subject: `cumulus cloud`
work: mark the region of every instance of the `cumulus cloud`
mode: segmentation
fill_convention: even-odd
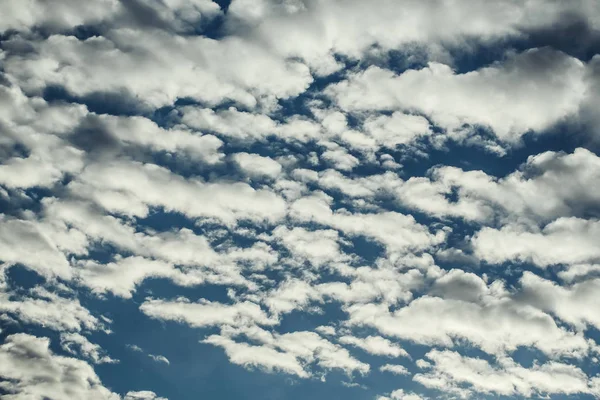
[[[349,235],[356,236],[364,236],[377,241],[386,246],[389,252],[415,250],[419,250],[433,246],[443,241],[445,237],[445,232],[440,230],[432,234],[425,226],[418,224],[412,216],[393,212],[371,213],[351,213],[345,210],[333,211],[329,207],[330,199],[326,196],[318,194],[302,198],[294,202],[291,206],[291,214],[293,218],[302,221],[318,223],[338,229]]]
[[[145,164],[129,162],[116,162],[109,164],[93,164],[87,167],[77,179],[69,184],[69,188],[82,196],[88,197],[110,212],[117,212],[129,215],[147,216],[150,207],[159,207],[183,213],[192,218],[215,218],[230,224],[234,223],[239,219],[246,219],[258,221],[274,222],[284,216],[286,203],[277,195],[268,189],[254,189],[247,184],[241,182],[229,183],[209,183],[195,178],[187,179],[173,173],[167,169],[154,164]],[[117,181],[110,178],[116,174],[122,175],[124,179]],[[166,192],[172,193],[169,197],[162,196]]]
[[[498,366],[492,366],[487,360],[463,356],[456,352],[432,350],[426,356],[433,363],[430,371],[415,375],[414,380],[425,386],[456,394],[462,398],[468,398],[473,393],[494,394],[508,396],[517,395],[528,397],[535,395],[550,395],[557,394],[568,395],[580,393],[595,393],[594,383],[586,375],[582,370],[572,365],[556,362],[551,362],[526,368],[509,358],[498,359]]]
[[[290,142],[307,142],[319,139],[322,134],[321,126],[312,120],[301,116],[292,116],[282,122],[275,120],[266,114],[241,111],[234,107],[217,111],[210,109],[193,106],[180,107],[181,117],[181,122],[189,127],[203,131],[209,131],[233,141],[251,142],[255,141],[263,142],[272,136]]]
[[[600,157],[585,148],[577,148],[572,153],[554,152],[550,151],[530,156],[517,170],[499,179],[480,170],[464,170],[460,168],[447,166],[436,166],[429,170],[426,176],[413,176],[405,180],[396,173],[388,172],[381,174],[351,178],[333,170],[326,170],[313,174],[303,170],[297,172],[298,179],[309,179],[325,190],[340,192],[347,196],[373,201],[384,196],[391,196],[401,205],[439,218],[458,217],[470,221],[489,224],[495,219],[518,221],[522,223],[539,223],[548,222],[560,217],[581,217],[598,212],[597,207],[600,197],[595,183],[600,181]]]
[[[361,362],[351,356],[347,350],[333,343],[313,332],[299,331],[283,334],[271,334],[267,332],[254,329],[244,332],[254,339],[263,343],[257,346],[235,341],[227,335],[211,335],[203,342],[223,347],[232,362],[246,366],[263,368],[268,371],[279,371],[295,375],[301,378],[309,378],[312,374],[306,365],[314,363],[324,370],[339,369],[350,375],[354,372],[365,374],[369,372],[369,365]]]
[[[192,303],[183,299],[179,299],[175,301],[167,301],[156,299],[149,299],[140,306],[140,310],[148,316],[164,320],[170,320],[185,323],[195,327],[199,327],[221,325],[225,324],[230,325],[248,325],[256,323],[265,325],[269,325],[274,323],[260,307],[260,306],[254,303],[248,302],[239,303],[231,305],[206,301],[201,301],[196,303]]]
[[[154,392],[150,391],[130,391],[125,395],[124,400],[169,400],[165,398],[157,396]]]
[[[558,264],[576,264],[597,260],[600,256],[595,239],[600,229],[600,222],[596,220],[587,220],[571,217],[573,218],[560,218],[548,224],[540,230],[533,231],[518,225],[508,225],[498,229],[486,227],[479,231],[472,241],[475,253],[479,258],[493,264],[511,260],[524,262],[529,261],[541,267]]]
[[[85,7],[80,3],[76,1],[68,0],[58,1],[52,7],[43,1],[31,1],[21,2],[17,0],[11,0],[7,5],[7,13],[3,13],[3,16],[0,22],[0,30],[5,31],[10,29],[23,30],[41,26],[46,26],[52,29],[61,29],[73,27],[84,24],[98,22],[113,15],[118,10],[119,2],[112,0],[103,0],[93,1]]]
[[[503,286],[502,282],[497,281],[487,285],[478,277],[460,272],[447,279],[441,278],[436,290],[439,296],[428,295],[416,299],[406,306],[391,312],[387,305],[367,304],[356,304],[346,307],[349,314],[348,323],[355,326],[367,326],[375,328],[383,334],[426,345],[437,345],[447,347],[457,346],[461,341],[467,341],[487,353],[500,355],[515,351],[520,346],[534,347],[551,357],[560,355],[581,356],[593,349],[594,345],[581,334],[561,327],[550,315],[544,312],[544,308],[526,307],[529,303],[521,301],[518,295],[511,295]]]
[[[576,112],[586,92],[585,67],[579,60],[549,49],[533,49],[510,57],[504,63],[483,68],[479,70],[463,74],[457,74],[447,65],[431,62],[428,67],[421,70],[410,70],[398,75],[378,67],[372,67],[351,77],[346,81],[332,85],[327,92],[346,110],[413,110],[426,114],[436,123],[452,133],[458,132],[466,126],[488,126],[500,140],[514,142],[530,130],[540,131]],[[547,85],[547,81],[552,81],[553,85]],[[557,96],[561,101],[553,101]]]
[[[348,344],[357,347],[371,354],[395,357],[403,356],[408,357],[408,353],[398,345],[382,337],[374,336],[369,336],[365,338],[361,338],[349,336],[343,336],[339,338],[339,343]]]
[[[389,400],[387,399],[396,400],[423,400],[427,397],[423,397],[413,392],[406,392],[402,389],[396,389],[387,396],[380,396],[379,395],[378,400]]]
[[[385,372],[389,372],[396,375],[407,375],[410,373],[409,372],[406,367],[405,367],[401,365],[390,364],[386,364],[379,367],[380,371]]]
[[[446,0],[416,1],[401,5],[392,1],[379,1],[376,8],[358,1],[307,2],[299,1],[281,2],[266,0],[250,6],[249,0],[235,0],[228,9],[234,22],[241,21],[253,28],[252,33],[265,41],[282,56],[303,58],[318,74],[329,74],[343,67],[332,57],[336,54],[342,54],[352,58],[358,58],[371,46],[376,46],[384,50],[401,48],[405,45],[418,43],[435,48],[440,44],[460,43],[474,37],[486,41],[519,35],[519,29],[537,27],[551,23],[565,13],[586,15],[597,27],[598,15],[597,5],[591,1],[578,1],[570,4],[538,2],[530,2],[525,5],[518,5],[510,1],[491,2],[475,1],[463,6]],[[294,41],[301,36],[303,42]]]
[[[30,221],[20,220],[9,217],[5,215],[0,215],[2,223],[0,229],[0,259],[5,263],[9,265],[22,264],[44,276],[70,278],[72,273],[67,259],[59,250],[51,237],[45,234],[39,228],[36,224]]]
[[[120,396],[112,392],[104,386],[92,368],[86,362],[73,358],[65,357],[54,354],[49,348],[49,339],[25,334],[15,334],[7,337],[5,341],[0,347],[0,375],[3,379],[2,388],[11,397],[41,400],[49,396],[57,398],[87,398],[119,400]]]
[[[95,330],[104,329],[104,325],[102,321],[94,315],[75,298],[66,298],[40,287],[31,290],[30,295],[17,295],[8,291],[4,291],[0,292],[0,311],[16,316],[20,320],[26,323],[38,325],[59,331],[71,331],[78,332],[82,330]]]
[[[600,160],[597,154],[598,56],[593,55],[600,29],[600,7],[595,0],[468,1],[234,0],[227,5],[207,0],[91,0],[85,3],[73,0],[8,0],[0,19],[0,321],[5,340],[0,346],[0,390],[7,399],[83,398],[88,399],[161,400],[195,390],[181,371],[179,341],[170,340],[171,329],[194,330],[200,346],[215,346],[226,354],[213,367],[222,373],[222,361],[273,374],[273,386],[309,383],[317,398],[323,393],[316,380],[340,380],[348,392],[367,387],[373,369],[381,381],[380,400],[505,396],[514,397],[600,395],[600,379],[596,371],[600,261],[597,239],[600,233]],[[108,388],[135,380],[114,381],[113,367],[133,371],[151,360],[168,366],[174,380],[163,395],[131,386],[118,395]],[[124,323],[118,306],[164,327],[165,355],[150,354],[131,342],[150,348],[157,335],[136,336]],[[392,379],[413,382],[390,393]],[[124,348],[144,353],[142,358],[118,354]],[[55,341],[22,333],[41,330]],[[91,364],[106,372],[101,382]],[[521,363],[521,351],[533,360]]]
[[[271,178],[276,178],[281,173],[282,169],[281,164],[274,160],[268,157],[264,157],[256,154],[242,153],[237,153],[233,155],[233,160],[244,173],[251,177],[256,178],[264,177]]]
[[[12,58],[6,62],[6,71],[17,78],[29,92],[38,92],[48,85],[59,85],[75,96],[87,96],[100,92],[121,93],[142,99],[141,107],[150,109],[172,104],[178,98],[187,97],[214,104],[227,100],[236,101],[248,107],[254,107],[261,97],[285,98],[301,93],[310,83],[312,78],[307,67],[300,63],[279,58],[255,43],[241,38],[231,37],[218,41],[198,36],[174,36],[161,31],[151,31],[145,32],[127,29],[111,31],[110,39],[103,36],[80,40],[73,36],[53,35],[43,42],[31,43],[34,47],[33,52],[22,57]],[[69,73],[65,75],[59,67],[63,63],[69,63]]]

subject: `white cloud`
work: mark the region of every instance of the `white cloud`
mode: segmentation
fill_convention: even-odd
[[[364,128],[381,146],[392,149],[401,144],[406,144],[421,136],[426,136],[432,134],[428,121],[424,117],[406,114],[399,112],[394,112],[391,116],[379,115],[369,117],[364,123]]]
[[[5,342],[0,347],[0,377],[4,378],[0,387],[9,394],[7,398],[25,398],[35,400],[42,400],[49,397],[54,398],[79,398],[115,400],[119,400],[120,396],[112,392],[104,386],[92,368],[85,362],[77,359],[55,355],[49,348],[49,339],[21,333],[8,336]]]
[[[509,358],[498,358],[498,366],[492,366],[487,360],[463,356],[456,352],[433,350],[426,355],[433,363],[430,371],[415,375],[414,380],[427,387],[438,389],[446,393],[453,392],[464,398],[469,398],[472,392],[508,396],[520,395],[526,397],[537,395],[551,395],[555,394],[568,395],[580,393],[589,393],[593,390],[585,373],[576,366],[554,361],[526,368],[518,364]]]
[[[560,218],[548,224],[543,229],[531,231],[525,227],[513,224],[497,229],[486,227],[479,231],[472,239],[475,255],[484,261],[495,264],[508,261],[531,262],[541,267],[558,264],[576,264],[594,261],[600,258],[600,250],[597,245],[597,238],[600,233],[600,221],[575,218]]]
[[[244,173],[253,178],[258,178],[265,177],[273,179],[280,175],[282,171],[282,167],[281,164],[269,157],[264,157],[257,154],[254,154],[242,152],[243,153],[235,153],[232,157],[233,160]]]
[[[333,166],[333,168],[345,171],[349,171],[360,164],[359,159],[349,153],[343,148],[339,147],[340,148],[329,149],[322,153],[321,158],[323,159]]]
[[[38,225],[31,221],[19,220],[11,218],[0,213],[0,259],[9,265],[21,264],[38,272],[40,275],[52,278],[55,277],[70,278],[72,274],[68,261],[65,256],[61,253],[52,237],[40,230]]]
[[[279,371],[295,375],[302,378],[308,377],[309,373],[305,371],[299,361],[293,354],[282,352],[266,346],[255,346],[245,343],[239,343],[227,337],[216,335],[211,335],[203,342],[223,347],[229,358],[232,363],[242,365],[246,367],[260,367],[268,372]]]
[[[320,293],[314,286],[307,282],[299,279],[290,279],[278,284],[277,288],[266,294],[264,301],[272,313],[276,315],[289,313],[295,310],[305,310],[311,301],[320,301],[321,297]]]
[[[171,265],[165,262],[146,259],[139,257],[128,257],[117,261],[106,264],[100,264],[90,261],[84,263],[80,263],[77,270],[77,274],[81,284],[87,286],[94,292],[99,294],[111,292],[115,295],[126,298],[131,298],[136,286],[145,279],[153,277],[156,278],[169,278],[179,283],[185,282],[191,285],[199,282],[195,282],[176,269]]]
[[[322,295],[348,305],[357,303],[368,304],[376,300],[392,305],[409,302],[413,297],[412,291],[420,289],[428,277],[429,273],[435,271],[426,269],[424,274],[421,270],[404,265],[405,271],[398,271],[397,267],[383,265],[377,268],[367,267],[349,268],[339,267],[337,271],[347,278],[351,279],[350,283],[337,281],[325,282],[315,287]]]
[[[450,347],[458,346],[465,341],[490,354],[503,354],[514,351],[520,346],[530,346],[538,349],[553,358],[561,355],[580,356],[588,353],[594,345],[580,333],[576,333],[558,325],[553,318],[542,310],[520,300],[519,294],[510,295],[503,286],[502,282],[496,281],[488,285],[482,284],[476,285],[469,281],[480,278],[460,272],[449,279],[442,280],[435,290],[443,297],[423,296],[394,311],[390,311],[386,304],[356,304],[346,307],[349,317],[347,323],[354,326],[367,326],[375,328],[384,335],[396,337],[420,344]],[[481,293],[470,293],[466,295],[461,292],[465,287]]]
[[[361,362],[352,357],[346,349],[332,343],[313,332],[299,331],[283,334],[274,334],[264,331],[258,331],[250,329],[240,331],[263,344],[253,345],[235,341],[227,335],[210,335],[204,342],[223,347],[232,362],[249,367],[260,367],[270,372],[279,371],[305,378],[310,377],[312,373],[308,366],[313,363],[326,371],[334,369],[338,369],[350,374],[357,372],[363,375],[369,371],[369,365]]]
[[[148,299],[140,306],[140,310],[145,314],[153,318],[170,321],[175,321],[188,324],[194,327],[217,326],[225,324],[237,326],[240,325],[250,325],[255,323],[265,325],[272,325],[275,321],[269,318],[259,305],[251,302],[246,302],[230,305],[207,301],[206,300],[193,303],[180,299],[173,301],[168,301],[157,299]]]
[[[136,232],[134,227],[127,221],[104,214],[89,204],[71,201],[59,201],[55,199],[44,199],[44,220],[39,226],[42,231],[56,242],[59,248],[65,252],[81,255],[87,255],[87,248],[96,243],[109,243],[119,249],[139,255],[124,258],[116,257],[115,261],[104,264],[84,259],[75,262],[72,270],[79,282],[92,288],[98,293],[110,291],[120,296],[129,297],[137,285],[148,277],[163,277],[182,285],[199,285],[207,282],[214,283],[248,286],[254,285],[241,275],[241,264],[250,262],[258,269],[274,263],[278,258],[276,253],[263,242],[256,242],[252,246],[243,248],[229,247],[218,253],[212,248],[208,237],[195,234],[189,229],[161,232]]]
[[[184,106],[180,110],[182,114],[181,122],[193,128],[203,131],[209,131],[232,140],[255,141],[264,142],[269,136],[273,135],[282,140],[293,142],[306,142],[319,139],[322,133],[320,125],[312,120],[301,116],[295,116],[288,118],[283,122],[279,122],[264,114],[240,111],[233,107],[226,110],[216,111],[210,109],[191,106]]]
[[[338,341],[343,344],[348,344],[360,348],[370,354],[392,357],[401,357],[399,356],[409,357],[408,353],[400,346],[383,337],[377,336],[369,336],[365,338],[361,338],[352,336],[343,336],[338,339]]]
[[[413,392],[408,393],[406,392],[402,389],[397,389],[390,393],[389,396],[380,396],[379,395],[378,400],[423,400],[428,399]]]
[[[580,331],[584,331],[588,325],[600,329],[600,313],[598,309],[595,305],[595,294],[600,287],[600,279],[596,278],[582,281],[569,286],[560,286],[555,282],[544,279],[529,272],[525,272],[520,280],[522,286],[524,301],[534,305],[539,308],[554,315],[566,323],[576,327]]]
[[[431,173],[434,183],[430,187],[428,182],[423,182],[428,191],[424,193],[434,197],[440,194],[447,194],[451,188],[457,188],[458,202],[453,204],[447,201],[440,201],[440,207],[446,208],[440,214],[461,215],[470,219],[486,220],[495,212],[507,219],[520,220],[524,218],[542,221],[549,221],[557,217],[582,216],[589,210],[594,210],[600,199],[600,191],[596,190],[595,182],[600,182],[600,158],[590,151],[579,147],[573,153],[547,152],[532,156],[516,171],[503,178],[499,179],[479,171],[463,171],[457,168],[447,167],[436,168]],[[419,200],[414,196],[414,200],[409,202],[419,208],[436,213],[434,209],[419,206]],[[470,211],[473,216],[469,218],[469,207],[477,211]]]
[[[516,221],[531,223],[549,221],[562,216],[583,216],[592,211],[597,211],[597,205],[600,201],[600,191],[596,190],[600,183],[600,158],[590,151],[583,148],[577,148],[572,153],[546,152],[531,156],[515,171],[499,179],[480,170],[466,171],[457,167],[437,166],[429,170],[425,177],[413,176],[403,181],[396,173],[389,172],[382,174],[350,178],[337,171],[327,170],[312,174],[306,171],[298,172],[298,179],[304,177],[317,182],[323,189],[340,191],[348,196],[372,200],[379,196],[391,196],[401,205],[439,217],[458,217],[482,223],[491,223],[496,216],[503,222]],[[454,193],[457,199],[450,199]]]
[[[340,248],[340,243],[341,239],[337,231],[333,230],[317,230],[311,231],[301,227],[288,228],[284,226],[279,226],[273,230],[273,235],[276,239],[281,241],[286,248],[291,252],[292,257],[302,260],[307,260],[313,265],[318,267],[331,263],[347,261],[349,257],[343,253]]]
[[[535,28],[551,23],[565,13],[584,15],[594,24],[598,24],[600,12],[595,2],[586,0],[566,3],[549,3],[542,1],[534,1],[523,4],[505,0],[492,3],[480,0],[462,4],[444,0],[413,1],[401,4],[393,1],[378,1],[376,6],[359,1],[291,1],[281,2],[270,0],[251,2],[247,0],[234,0],[229,9],[231,29],[241,28],[240,34],[248,34],[248,25],[252,35],[258,38],[283,57],[299,57],[305,60],[317,74],[326,75],[343,67],[332,55],[340,54],[359,59],[370,46],[385,51],[391,49],[404,49],[407,45],[422,44],[430,47],[433,54],[440,45],[462,44],[469,38],[476,38],[482,42],[520,35],[519,29]]]
[[[144,164],[132,162],[115,162],[89,165],[68,187],[77,194],[92,199],[110,212],[116,212],[128,215],[146,216],[150,207],[163,207],[167,210],[181,212],[192,218],[214,218],[233,225],[238,219],[246,219],[258,222],[274,222],[283,217],[285,210],[285,201],[270,190],[262,189],[257,190],[242,182],[228,183],[208,183],[196,178],[186,179],[154,164]],[[111,178],[117,174],[123,178],[117,181]],[[164,193],[171,193],[165,197]]]
[[[0,347],[0,390],[9,399],[81,398],[120,400],[102,384],[89,364],[115,363],[90,332],[107,330],[113,321],[82,306],[88,293],[129,303],[144,280],[155,277],[178,287],[219,285],[229,300],[189,300],[179,297],[147,298],[137,305],[145,317],[195,328],[202,342],[223,348],[231,363],[297,378],[325,379],[331,371],[346,373],[348,388],[363,387],[371,366],[353,356],[361,348],[386,377],[405,380],[413,373],[389,358],[410,357],[400,342],[438,348],[414,364],[422,370],[413,380],[439,397],[600,395],[600,378],[585,375],[600,349],[589,332],[600,327],[595,298],[599,288],[598,214],[600,201],[600,157],[581,147],[570,153],[548,151],[532,156],[514,170],[509,166],[537,148],[561,147],[563,138],[510,152],[501,165],[469,154],[473,144],[501,153],[562,123],[595,134],[599,58],[568,56],[587,49],[600,25],[600,7],[595,0],[553,1],[473,0],[463,4],[451,0],[365,1],[353,0],[233,0],[226,12],[211,0],[91,0],[83,6],[76,0],[12,0],[0,19],[2,37],[0,88],[0,259],[0,321],[27,330],[33,325],[55,331],[59,347],[82,360],[54,355],[47,339],[23,334],[9,336]],[[522,262],[555,269],[540,276],[515,268],[482,270],[480,261],[495,264]],[[563,21],[576,32],[577,51],[551,49]],[[527,369],[508,357],[520,349],[543,353]],[[22,265],[45,281],[33,289],[17,285]],[[424,396],[402,388],[386,394],[381,400],[424,400]],[[167,400],[150,391],[129,391],[123,400]],[[551,46],[514,53],[505,46],[513,41]],[[438,158],[450,139],[466,147]],[[299,314],[318,327],[294,331]],[[169,364],[168,358],[129,346],[160,363]],[[569,134],[567,147],[592,145]],[[483,352],[485,360],[465,356],[465,348]],[[436,266],[436,261],[464,268],[449,271]],[[117,325],[109,339],[119,342]],[[434,165],[420,177],[413,174]]]
[[[0,31],[12,29],[26,31],[35,28],[42,28],[54,31],[60,31],[82,25],[102,23],[116,27],[132,25],[143,28],[147,27],[162,28],[185,31],[190,29],[190,25],[197,24],[206,19],[210,19],[220,13],[219,5],[208,0],[175,0],[142,2],[121,2],[114,0],[90,0],[84,7],[78,0],[56,0],[51,5],[41,0],[8,0],[7,11],[0,20]]]
[[[105,354],[104,350],[99,345],[92,343],[84,336],[78,333],[75,332],[71,333],[61,333],[60,338],[60,342],[63,349],[68,352],[75,355],[80,355],[96,364],[109,363],[117,363],[118,361]]]
[[[158,30],[144,31],[121,29],[110,32],[110,39],[102,36],[81,40],[73,36],[54,35],[43,41],[34,43],[35,52],[26,58],[6,60],[6,71],[19,80],[27,91],[39,91],[48,85],[60,85],[74,95],[85,96],[98,92],[127,93],[141,100],[141,107],[156,108],[174,103],[177,98],[187,97],[212,104],[216,104],[229,99],[253,108],[263,98],[286,98],[303,92],[312,80],[308,68],[300,63],[279,58],[254,42],[234,37],[228,37],[218,41],[200,36],[175,36]],[[58,66],[69,63],[67,74]]]
[[[164,356],[163,355],[159,355],[149,354],[149,357],[153,360],[157,362],[162,363],[169,365],[170,365],[170,361]]]
[[[143,349],[140,347],[136,345],[127,344],[126,347],[136,352],[143,352]]]
[[[91,130],[106,130],[107,140],[121,141],[125,145],[135,145],[145,147],[157,153],[163,151],[177,156],[186,155],[196,161],[201,161],[211,164],[219,162],[223,156],[219,151],[223,142],[214,136],[201,134],[182,129],[162,129],[154,122],[146,118],[137,116],[127,117],[119,117],[107,115],[98,115],[90,114],[78,129],[88,129],[81,134],[92,136]]]
[[[162,397],[158,397],[154,392],[150,391],[130,391],[125,395],[124,400],[169,400],[166,398]]]
[[[409,372],[406,367],[405,367],[401,365],[389,364],[385,364],[380,367],[379,370],[383,372],[389,372],[395,375],[407,375],[410,373]]]
[[[38,325],[58,331],[70,331],[93,330],[103,329],[104,324],[87,309],[81,305],[78,299],[74,298],[65,298],[40,287],[36,287],[29,292],[29,296],[19,295],[6,291],[7,292],[0,291],[0,311],[13,315],[21,321],[25,323]]]
[[[377,67],[370,67],[365,71],[351,75],[349,79],[332,85],[326,90],[345,110],[414,110],[426,114],[436,123],[452,133],[460,132],[464,124],[489,126],[502,141],[515,142],[529,130],[541,131],[564,118],[577,112],[586,90],[585,67],[583,63],[564,54],[547,49],[532,49],[510,57],[502,64],[497,64],[464,74],[457,74],[447,65],[431,62],[428,67],[420,70],[410,70],[399,75]]]
[[[315,327],[315,331],[324,336],[332,336],[336,335],[336,329],[332,326],[320,326],[316,328]]]
[[[55,2],[51,5],[43,1],[37,0],[22,1],[16,0],[9,0],[6,6],[6,11],[0,19],[0,31],[5,31],[10,29],[23,30],[27,30],[32,27],[39,26],[47,26],[56,29],[67,28],[97,22],[114,15],[118,9],[119,2],[114,0],[93,0],[84,5],[76,0],[60,0]]]
[[[385,212],[365,214],[359,213],[351,213],[345,210],[332,211],[329,206],[330,198],[322,195],[316,194],[299,199],[292,204],[290,213],[292,217],[300,221],[310,221],[322,224],[343,231],[346,235],[361,236],[376,240],[387,247],[388,252],[397,252],[418,251],[440,243],[445,239],[445,232],[441,230],[431,234],[426,227],[417,223],[412,216],[393,212]]]
[[[559,278],[568,283],[570,283],[580,278],[585,277],[589,275],[596,275],[600,270],[600,264],[574,264],[576,265],[571,265],[565,270],[558,272]]]

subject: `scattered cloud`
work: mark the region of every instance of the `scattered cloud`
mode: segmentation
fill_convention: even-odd
[[[315,397],[336,397],[334,382],[350,398],[369,389],[381,400],[506,396],[510,398],[600,396],[597,332],[600,322],[595,299],[600,285],[600,164],[598,138],[600,5],[594,0],[469,1],[247,0],[90,0],[83,5],[77,0],[9,0],[0,19],[0,390],[7,399],[81,398],[85,399],[162,400],[196,392],[199,381],[209,393],[231,397],[215,379],[222,377],[227,362],[239,366],[226,378],[244,391],[263,386],[263,373],[272,373],[268,384],[280,398],[295,384],[300,392],[309,385]],[[192,350],[188,332],[198,348],[222,355],[194,360],[198,367],[182,371]],[[168,365],[169,383],[141,371],[151,360]],[[378,388],[371,387],[369,374],[377,374]],[[170,358],[143,349],[159,349]]]

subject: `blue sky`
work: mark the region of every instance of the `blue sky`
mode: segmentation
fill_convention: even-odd
[[[600,399],[600,315],[595,294],[600,290],[600,118],[600,4],[595,1],[499,1],[211,0],[5,0],[0,17],[0,399],[15,400],[104,399],[108,400],[289,399],[423,400],[428,399]]]

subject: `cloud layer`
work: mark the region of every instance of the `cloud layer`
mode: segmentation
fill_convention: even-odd
[[[599,119],[600,5],[593,0],[466,1],[244,0],[104,0],[8,1],[0,20],[0,397],[10,399],[178,400],[200,393],[233,398],[231,388],[257,393],[266,381],[278,398],[309,390],[316,398],[407,400],[500,397],[600,398],[600,371],[597,367],[600,317],[595,300],[600,284],[600,194]],[[190,364],[192,346],[207,357]]]

